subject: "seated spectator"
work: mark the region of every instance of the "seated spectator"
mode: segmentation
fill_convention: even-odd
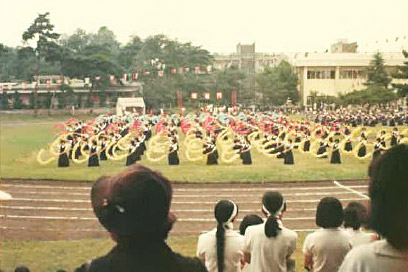
[[[317,207],[316,216],[316,225],[320,227],[320,229],[308,235],[304,241],[303,250],[305,258],[305,268],[310,271],[317,272],[330,272],[337,271],[346,255],[351,248],[350,240],[351,236],[348,232],[340,228],[343,222],[343,210],[341,202],[336,198],[330,197],[326,197],[321,199]]]
[[[377,240],[378,235],[371,233],[367,233],[362,230],[362,225],[367,223],[367,208],[362,204],[358,202],[350,202],[344,210],[344,226],[346,230],[350,233],[351,237],[350,244],[351,242],[352,248],[363,244],[367,244],[373,241]]]
[[[244,247],[246,261],[251,264],[251,270],[257,272],[282,271],[288,271],[287,262],[291,255],[296,250],[297,235],[295,232],[284,227],[282,223],[282,219],[283,213],[286,209],[286,205],[282,195],[278,192],[274,191],[269,191],[264,194],[262,201],[263,205],[262,210],[267,217],[266,222],[259,225],[249,226],[245,232],[245,249]]]
[[[211,231],[201,234],[199,237],[197,248],[197,255],[199,258],[205,265],[209,272],[232,272],[241,271],[241,268],[243,260],[243,236],[233,231],[233,222],[237,215],[238,211],[237,205],[231,201],[227,200],[220,200],[215,207],[215,216],[217,223],[217,227]]]
[[[15,268],[14,272],[30,272],[30,269],[28,267],[24,266],[19,266]]]
[[[172,196],[172,188],[169,180],[159,173],[142,166],[136,165],[125,170],[113,177],[102,177],[93,186],[91,192],[91,200],[94,211],[100,223],[106,228],[117,245],[106,255],[81,266],[75,271],[108,272],[118,272],[141,271],[145,272],[174,271],[207,271],[198,259],[190,259],[173,252],[168,246],[165,241],[176,218],[169,212]]]
[[[255,214],[249,214],[251,215],[246,215],[242,220],[239,228],[240,234],[244,236],[246,231],[247,227],[255,225],[261,224],[264,222],[261,217]],[[245,272],[249,272],[251,271],[250,264],[247,263],[243,266],[242,271]]]
[[[371,163],[369,169],[370,183],[369,187],[370,205],[370,213],[369,224],[371,228],[379,233],[385,239],[355,248],[346,257],[339,271],[344,272],[362,271],[366,272],[395,271],[408,271],[408,199],[407,195],[408,189],[408,145],[397,145],[389,150]]]

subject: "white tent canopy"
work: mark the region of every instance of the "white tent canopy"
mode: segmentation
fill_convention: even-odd
[[[133,112],[138,112],[142,114],[145,114],[145,105],[144,101],[142,97],[136,97],[134,98],[118,98],[116,107],[116,111],[117,115],[121,116],[128,112],[132,113]]]

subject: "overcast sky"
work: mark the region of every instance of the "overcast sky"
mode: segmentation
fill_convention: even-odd
[[[0,42],[10,46],[21,45],[21,36],[39,13],[50,12],[50,18],[58,33],[72,34],[78,27],[90,32],[96,32],[100,26],[106,26],[114,32],[121,43],[126,43],[133,34],[143,38],[156,34],[164,34],[171,38],[184,42],[190,41],[195,45],[200,45],[211,52],[234,53],[237,43],[256,43],[256,52],[271,52],[324,51],[339,38],[346,38],[350,41],[358,41],[360,51],[400,51],[402,46],[408,47],[408,0],[251,0],[208,0],[204,1],[188,0],[28,0],[0,0],[1,9],[0,22]]]

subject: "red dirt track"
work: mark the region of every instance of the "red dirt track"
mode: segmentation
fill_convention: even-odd
[[[210,229],[216,225],[213,219],[213,209],[216,202],[221,199],[229,199],[235,201],[239,207],[239,215],[234,227],[237,229],[242,218],[246,215],[252,213],[260,214],[261,208],[261,197],[266,190],[279,190],[284,196],[287,202],[287,211],[284,215],[283,222],[286,227],[296,230],[310,230],[316,228],[314,219],[317,203],[322,197],[331,196],[339,198],[344,206],[351,201],[367,202],[367,181],[341,181],[339,186],[332,182],[282,183],[248,184],[174,184],[173,191],[172,211],[176,214],[178,219],[172,231],[171,235],[197,235],[202,231]],[[90,183],[54,181],[43,181],[3,180],[0,188],[13,196],[13,200],[0,202],[0,236],[5,239],[48,240],[90,238],[107,237],[106,231],[102,228],[92,212],[90,201]]]

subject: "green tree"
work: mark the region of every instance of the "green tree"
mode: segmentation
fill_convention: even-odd
[[[405,59],[404,64],[403,66],[398,66],[398,70],[393,76],[394,78],[403,80],[408,81],[408,51],[403,50],[403,54]],[[398,83],[392,85],[397,89],[397,93],[399,97],[406,97],[406,98],[408,102],[408,85],[408,82]]]
[[[258,74],[256,78],[257,88],[264,98],[264,102],[276,105],[283,105],[289,97],[293,102],[297,102],[299,98],[297,88],[298,80],[297,76],[294,72],[293,68],[287,61],[283,61],[277,66],[272,68],[267,66],[262,73]]]
[[[4,90],[1,95],[0,107],[2,110],[6,110],[9,109],[9,96],[7,92],[7,91]]]
[[[380,86],[387,89],[391,81],[391,79],[388,75],[386,71],[385,72],[384,60],[381,54],[382,53],[377,52],[379,53],[374,54],[369,66],[367,69],[367,80],[366,85],[369,86]]]
[[[21,101],[20,95],[18,91],[15,91],[14,96],[13,110],[14,109],[21,109],[22,107],[22,99]]]
[[[61,34],[53,32],[54,26],[50,21],[48,17],[50,12],[43,13],[45,14],[40,14],[23,34],[22,37],[25,42],[32,40],[36,40],[36,47],[34,50],[36,58],[36,66],[35,73],[38,77],[40,70],[40,61],[43,60],[53,62],[60,60],[61,56],[60,46],[56,43]],[[37,87],[35,87],[34,92],[34,110],[35,116],[37,113]]]

